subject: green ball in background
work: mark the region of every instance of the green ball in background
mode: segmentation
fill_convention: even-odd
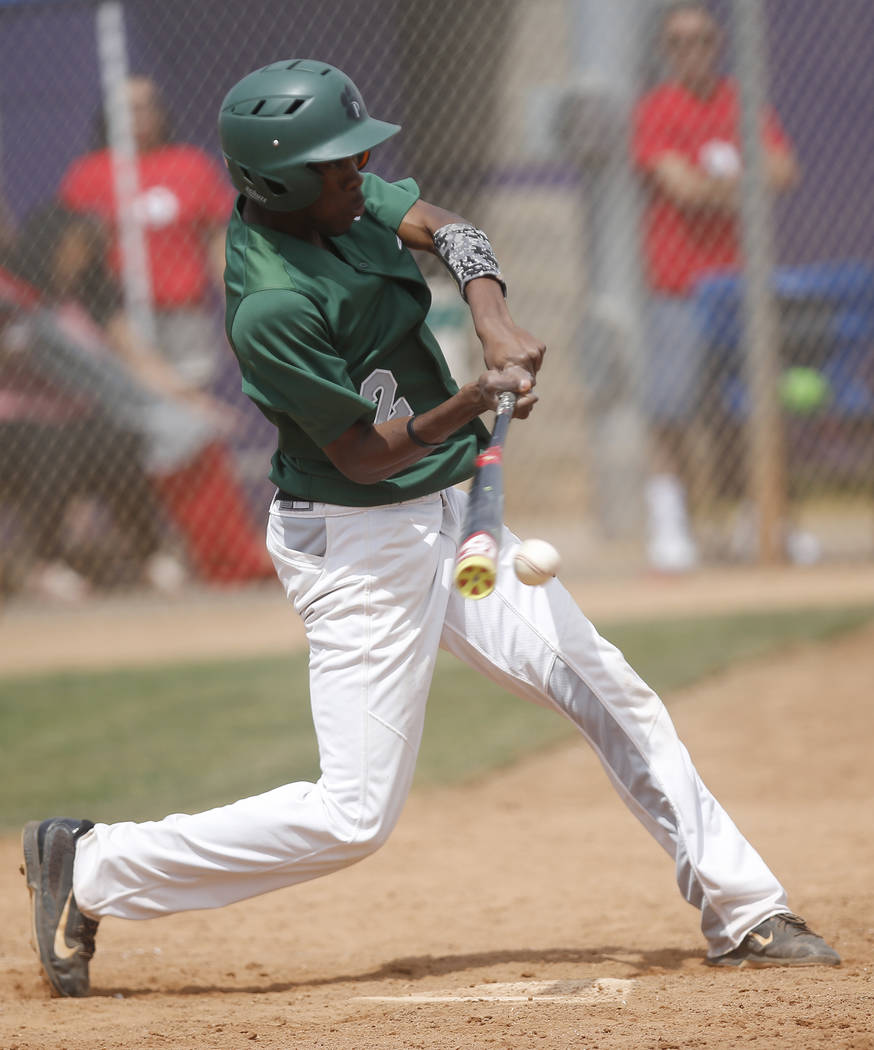
[[[831,389],[827,378],[814,368],[796,366],[786,369],[780,378],[778,387],[780,402],[787,411],[797,415],[810,415],[824,408],[830,400]]]

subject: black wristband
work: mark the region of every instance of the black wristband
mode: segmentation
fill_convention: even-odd
[[[413,443],[420,447],[429,448],[438,447],[444,443],[442,442],[433,443],[425,441],[416,434],[413,428],[413,423],[417,416],[413,415],[408,418],[406,425],[407,435]]]

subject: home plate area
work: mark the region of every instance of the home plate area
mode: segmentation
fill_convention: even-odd
[[[404,1004],[465,1002],[548,1003],[578,1003],[582,1004],[607,1003],[625,1004],[635,982],[629,979],[600,978],[593,981],[558,980],[554,981],[524,981],[504,983],[487,983],[460,990],[437,991],[425,994],[356,997],[357,1001],[363,1001]]]

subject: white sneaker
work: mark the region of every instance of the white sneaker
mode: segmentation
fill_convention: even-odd
[[[785,542],[786,552],[789,559],[795,565],[807,566],[817,564],[823,556],[822,544],[818,537],[809,531],[792,529],[788,532]]]
[[[144,570],[144,577],[147,583],[157,591],[166,594],[177,593],[187,581],[188,575],[183,565],[172,555],[159,551],[147,560]]]
[[[650,566],[657,571],[667,573],[681,573],[690,571],[698,565],[698,552],[695,544],[690,537],[678,533],[672,536],[663,535],[647,544],[647,555]]]
[[[738,508],[729,541],[729,549],[731,556],[737,560],[751,561],[756,559],[759,547],[758,538],[758,514],[755,508],[748,500]],[[784,526],[784,551],[790,563],[800,566],[811,566],[821,561],[823,556],[823,545],[819,537],[810,531]]]
[[[31,577],[27,589],[36,595],[71,604],[77,603],[85,599],[91,590],[86,579],[70,567],[61,562],[52,562],[44,566]]]
[[[667,474],[660,474],[650,478],[646,484],[645,495],[648,534],[647,553],[650,565],[658,571],[675,573],[689,571],[698,564],[698,550],[691,533],[686,506],[684,488],[677,477]]]

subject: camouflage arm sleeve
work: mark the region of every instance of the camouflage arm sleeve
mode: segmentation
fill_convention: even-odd
[[[436,250],[454,278],[463,296],[467,284],[474,279],[487,276],[492,277],[498,281],[506,298],[507,289],[491,244],[484,232],[467,223],[452,223],[442,227],[435,232],[433,239]]]

